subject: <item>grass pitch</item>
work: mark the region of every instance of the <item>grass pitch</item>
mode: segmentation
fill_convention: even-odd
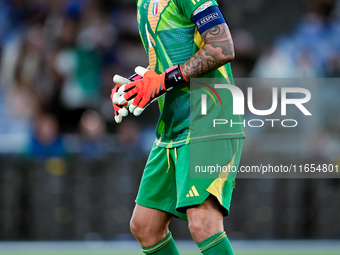
[[[135,241],[125,241],[91,242],[82,241],[68,242],[61,242],[0,242],[0,255],[143,255],[139,244]],[[277,241],[273,240],[238,240],[231,242],[236,255],[339,255],[340,247],[340,240],[286,240],[288,241],[281,240]],[[200,254],[196,244],[192,241],[178,241],[177,245],[181,255],[198,255]]]
[[[20,253],[3,253],[0,251],[0,255],[143,255],[142,251],[138,253],[134,253],[126,252],[128,253],[123,252],[115,253],[116,252],[110,253],[61,253]],[[277,254],[269,253],[236,253],[236,255],[339,255],[339,253],[323,253],[325,254],[316,253],[310,254],[312,253],[298,253],[294,254],[290,253],[275,253]],[[181,253],[181,255],[199,255],[200,253],[198,252],[196,253]]]

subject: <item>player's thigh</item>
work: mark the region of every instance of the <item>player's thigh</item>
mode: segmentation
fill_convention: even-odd
[[[214,196],[221,206],[221,209],[225,217],[228,213],[232,194],[235,183],[235,177],[236,173],[222,171],[223,166],[228,166],[237,170],[239,164],[242,148],[243,139],[228,139],[224,140],[218,140],[201,143],[193,144],[187,147],[183,146],[182,151],[179,150],[179,163],[183,165],[178,165],[180,168],[188,170],[176,171],[177,189],[177,210],[181,212],[185,212],[187,208],[203,204],[206,199],[210,196]],[[206,169],[210,166],[215,166],[215,172],[211,173],[207,172],[197,173],[192,173],[195,169],[195,164]],[[216,165],[221,166],[221,171],[217,169]]]
[[[177,196],[176,193],[175,164],[175,153],[169,149],[158,147],[155,144],[151,152],[144,170],[136,200],[137,204],[147,208],[156,209],[167,212],[175,216],[180,218],[184,215],[176,211]]]
[[[214,225],[218,225],[222,223],[223,221],[223,215],[221,211],[221,206],[217,200],[214,196],[210,195],[203,203],[198,205],[194,205],[188,208],[186,211],[188,218],[188,222],[196,222],[200,221],[203,222],[206,220],[209,222],[214,223]],[[223,230],[223,226],[222,224],[222,228]]]

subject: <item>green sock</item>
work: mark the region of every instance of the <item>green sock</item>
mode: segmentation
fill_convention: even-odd
[[[222,255],[220,254],[227,255],[234,255],[234,253],[230,243],[225,232],[220,232],[204,240],[198,244],[201,253],[205,255]]]
[[[151,247],[142,247],[142,249],[145,254],[164,255],[180,255],[177,248],[174,240],[170,231],[169,233],[162,241],[155,245]]]

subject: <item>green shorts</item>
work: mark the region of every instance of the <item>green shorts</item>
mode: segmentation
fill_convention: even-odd
[[[208,163],[214,162],[214,164],[222,166],[231,166],[235,169],[238,169],[243,145],[243,139],[226,139],[224,140],[217,140],[199,143],[194,143],[171,149],[160,147],[154,145],[149,156],[143,175],[136,200],[136,204],[146,207],[165,211],[183,220],[187,220],[186,213],[186,209],[192,206],[201,204],[207,199],[209,195],[214,195],[217,199],[222,207],[223,214],[226,216],[229,212],[230,205],[233,188],[235,187],[235,179],[236,173],[230,174],[216,172],[207,176],[206,172],[201,178],[197,178],[198,175],[191,172],[194,167],[192,157],[195,156],[197,151],[204,155],[209,155],[209,157],[200,157],[196,160],[201,167],[205,162],[205,158],[209,158]],[[190,150],[195,152],[195,154],[190,154]]]

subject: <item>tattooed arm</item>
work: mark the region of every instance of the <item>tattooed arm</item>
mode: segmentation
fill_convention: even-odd
[[[197,51],[192,57],[181,66],[182,72],[185,78],[189,79],[192,78],[200,77],[208,73],[233,60],[234,58],[234,48],[232,38],[228,27],[226,23],[220,24],[213,27],[204,32],[201,36],[205,44],[202,48]]]

